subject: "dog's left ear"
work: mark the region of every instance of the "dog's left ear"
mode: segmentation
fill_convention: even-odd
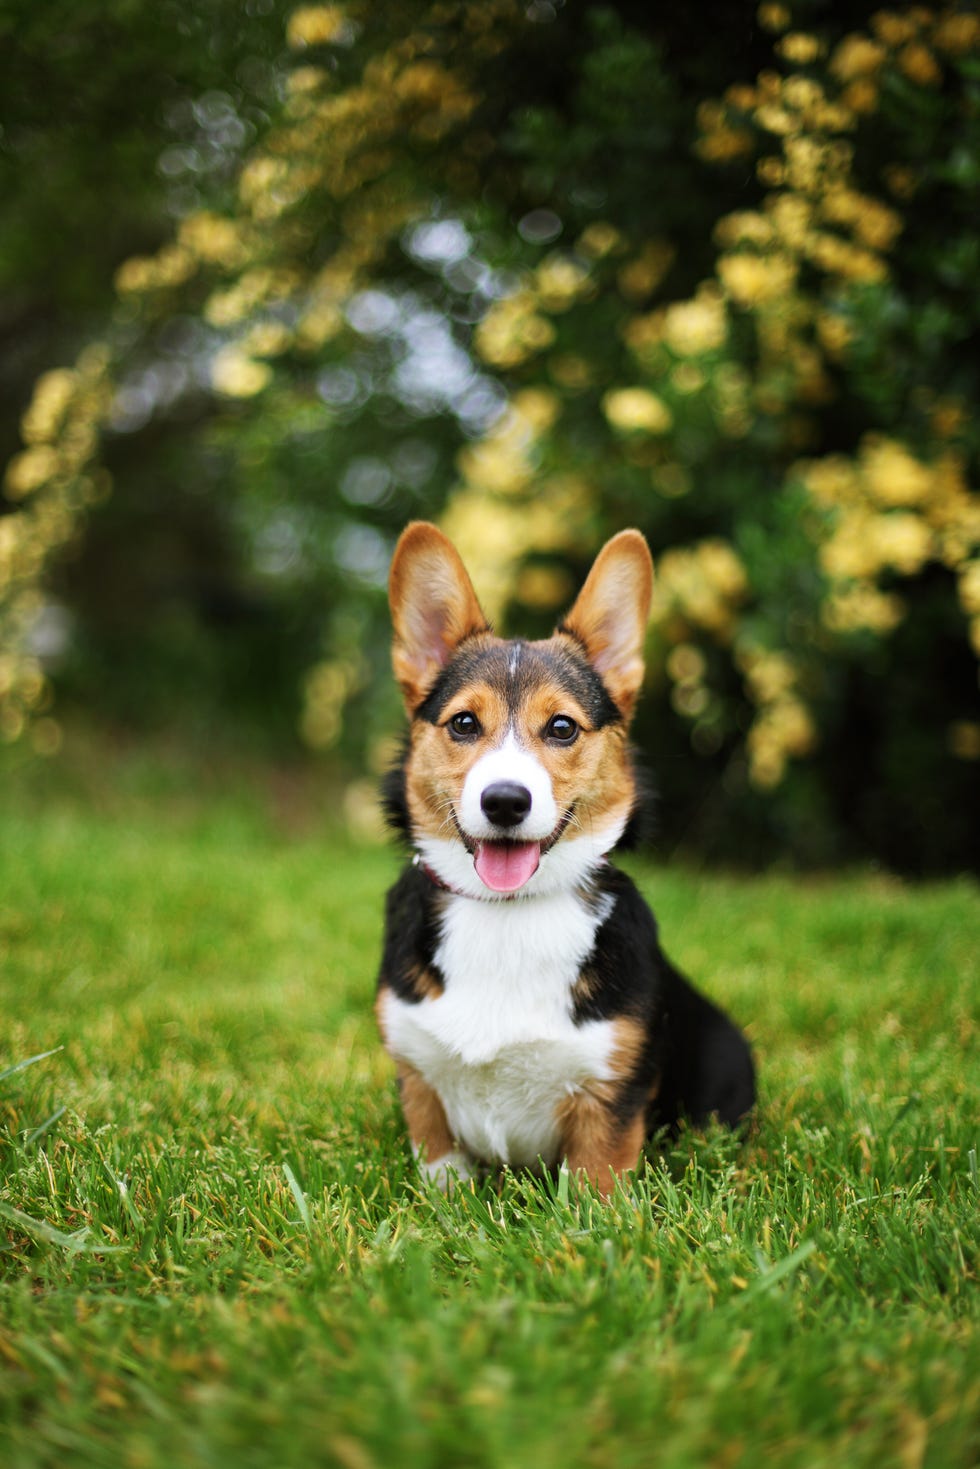
[[[590,663],[596,669],[625,720],[629,720],[644,676],[643,649],[650,609],[653,581],[653,564],[647,544],[639,530],[624,530],[607,542],[596,559],[574,605],[557,631],[571,633],[584,647]]]
[[[448,538],[433,524],[415,521],[404,530],[395,551],[389,575],[389,597],[395,636],[392,653],[393,667],[410,715],[422,704],[458,644],[469,635],[490,630],[460,556]]]

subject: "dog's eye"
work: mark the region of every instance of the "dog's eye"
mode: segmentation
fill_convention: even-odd
[[[468,740],[476,738],[481,732],[481,728],[476,716],[467,710],[453,715],[448,725],[451,735],[458,740]]]
[[[575,720],[569,716],[558,714],[550,719],[545,730],[545,738],[564,744],[570,744],[575,740],[579,732],[579,727]]]

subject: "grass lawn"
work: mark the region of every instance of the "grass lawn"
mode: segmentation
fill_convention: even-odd
[[[441,1199],[417,1187],[371,1011],[383,891],[397,868],[392,853],[340,844],[314,822],[289,834],[242,800],[197,805],[175,787],[138,800],[106,788],[100,801],[7,784],[0,809],[0,1069],[61,1049],[0,1079],[0,1459],[6,1469],[40,1466],[409,1466],[526,1466],[531,1469],[768,1465],[967,1469],[980,1459],[980,1353],[977,1332],[980,900],[968,882],[913,889],[877,876],[752,880],[631,865],[658,912],[668,952],[749,1028],[761,1070],[760,1116],[746,1143],[715,1133],[684,1136],[606,1207],[566,1186],[509,1177]]]

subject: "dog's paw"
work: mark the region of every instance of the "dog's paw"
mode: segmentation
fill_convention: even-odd
[[[469,1160],[463,1151],[452,1151],[433,1161],[417,1156],[418,1168],[423,1181],[443,1193],[449,1193],[455,1184],[465,1182],[474,1176]]]

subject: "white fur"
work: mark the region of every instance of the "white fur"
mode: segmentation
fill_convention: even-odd
[[[611,1021],[591,1021],[576,1025],[572,1019],[572,989],[593,946],[597,929],[612,909],[613,899],[590,905],[580,894],[567,890],[529,902],[486,902],[456,895],[447,899],[435,961],[446,980],[443,994],[412,1004],[386,992],[382,1025],[391,1054],[415,1067],[438,1093],[456,1142],[472,1157],[519,1166],[557,1163],[560,1145],[559,1110],[562,1100],[591,1082],[609,1079],[614,1033]],[[440,1161],[458,1167],[455,1153],[429,1163],[430,1173]]]
[[[551,835],[558,823],[561,814],[556,804],[549,775],[542,763],[520,746],[512,730],[508,732],[501,745],[481,757],[468,772],[459,803],[458,817],[464,832],[474,840],[501,838],[501,831],[488,820],[482,810],[481,799],[488,787],[499,781],[516,782],[527,789],[531,797],[531,806],[526,818],[505,833],[513,841],[544,841]]]

